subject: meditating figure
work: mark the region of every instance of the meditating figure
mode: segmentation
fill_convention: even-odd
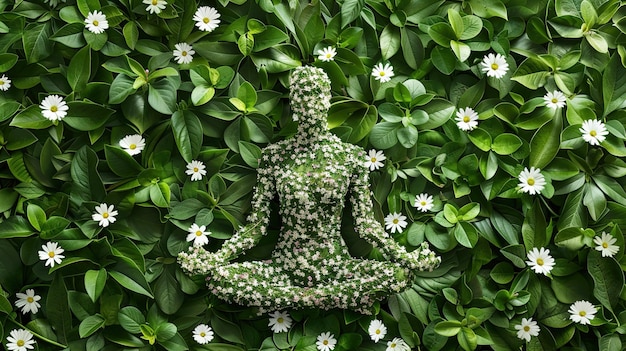
[[[410,285],[415,270],[432,270],[442,261],[428,247],[426,242],[412,252],[408,252],[386,233],[373,214],[369,185],[369,171],[365,164],[365,151],[361,148],[342,141],[328,131],[326,119],[331,97],[329,79],[322,69],[311,67],[301,67],[294,70],[291,75],[290,94],[293,117],[298,123],[298,132],[294,137],[268,146],[263,150],[258,171],[258,177],[247,225],[238,230],[217,252],[211,253],[198,246],[179,254],[179,262],[188,273],[207,275],[207,284],[210,291],[221,299],[247,306],[258,306],[263,312],[291,308],[350,309],[371,315],[373,303],[392,294],[400,292]],[[383,261],[355,258],[350,255],[341,234],[341,218],[346,194],[350,199],[353,211],[355,231],[379,250],[388,261]],[[270,259],[262,261],[230,262],[245,251],[255,246],[266,233],[270,215],[270,203],[277,194],[279,199],[282,224],[277,244]]]

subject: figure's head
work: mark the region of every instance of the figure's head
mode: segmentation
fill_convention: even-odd
[[[302,66],[292,70],[290,84],[290,93],[291,105],[293,113],[293,119],[299,122],[302,127],[306,127],[306,124],[319,124],[322,122],[326,123],[327,112],[330,106],[331,92],[330,81],[326,73],[320,68],[308,66]]]

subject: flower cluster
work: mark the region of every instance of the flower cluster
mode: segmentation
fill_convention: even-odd
[[[208,274],[207,283],[210,291],[221,299],[270,311],[304,307],[353,309],[370,315],[373,303],[406,288],[414,270],[432,270],[441,260],[423,243],[415,251],[409,252],[392,239],[373,215],[369,186],[369,170],[381,166],[377,163],[385,159],[382,153],[370,152],[369,164],[363,161],[365,152],[356,146],[344,143],[326,129],[326,117],[330,96],[330,85],[327,77],[319,68],[303,67],[292,73],[291,102],[295,117],[299,121],[298,132],[294,138],[273,144],[263,150],[257,184],[247,225],[242,228],[215,253],[210,253],[197,246],[178,255],[183,268],[192,274]],[[355,220],[355,230],[378,249],[389,262],[358,259],[351,257],[341,236],[341,215],[344,199],[349,194]],[[252,247],[266,234],[269,221],[269,204],[277,193],[280,199],[279,211],[282,218],[281,234],[270,260],[227,263]],[[284,312],[275,312],[270,319],[270,325],[276,333],[289,329],[291,319]],[[406,224],[404,215],[393,214],[389,220],[394,231],[400,231]],[[331,335],[322,335],[321,344],[326,351],[333,345]],[[203,233],[203,227],[191,227],[188,241]]]

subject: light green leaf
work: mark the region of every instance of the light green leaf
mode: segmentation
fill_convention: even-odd
[[[388,60],[396,54],[400,48],[401,40],[400,34],[400,30],[396,27],[389,23],[383,30],[380,36],[380,42],[381,52],[383,60]]]
[[[595,250],[590,250],[587,259],[587,268],[594,282],[593,295],[601,302],[604,307],[615,314],[614,306],[615,308],[625,284],[624,274],[619,265],[613,257],[602,257],[599,251]]]
[[[81,322],[79,326],[79,334],[81,338],[87,338],[105,325],[105,320],[100,314],[96,314],[88,317]]]
[[[396,123],[386,122],[382,122],[377,124],[373,127],[369,138],[370,142],[375,148],[380,149],[387,149],[393,147],[398,142],[397,135],[397,130],[402,126]]]
[[[196,158],[201,148],[203,140],[202,124],[196,115],[187,109],[182,111],[177,111],[172,115],[171,120],[172,129],[178,150],[185,161],[189,163]]]
[[[560,136],[562,128],[562,117],[556,113],[556,116],[541,127],[533,136],[530,143],[530,148],[529,165],[538,168],[542,168],[548,165],[555,157],[559,150],[560,144]]]
[[[99,270],[89,270],[85,273],[84,280],[85,289],[87,293],[93,302],[97,301],[104,289],[106,282],[107,277],[107,273],[106,269],[102,268]]]

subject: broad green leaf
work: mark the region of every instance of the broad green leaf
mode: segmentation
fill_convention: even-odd
[[[102,180],[97,172],[98,157],[94,151],[86,146],[82,146],[75,154],[71,162],[70,172],[73,183],[70,192],[70,200],[79,206],[85,201],[95,201],[99,202],[103,200],[106,194]]]
[[[400,48],[401,41],[400,32],[398,28],[390,24],[388,24],[383,30],[380,36],[380,44],[382,56],[382,60],[388,60],[396,54]]]
[[[215,93],[215,88],[207,85],[201,85],[195,87],[192,92],[191,96],[192,102],[195,106],[199,106],[204,104],[210,101],[214,97]]]
[[[364,0],[347,0],[342,3],[341,10],[341,27],[344,28],[348,26],[352,22],[358,18],[364,6]]]
[[[26,27],[22,38],[25,57],[29,63],[35,63],[49,56],[52,52],[52,45],[53,43],[49,38],[52,34],[50,22],[43,23],[32,23]]]
[[[82,91],[85,87],[90,78],[91,72],[91,49],[88,47],[84,47],[75,54],[72,58],[69,65],[67,72],[67,78],[68,82],[72,88],[75,92]]]
[[[457,41],[454,40],[450,42],[450,47],[460,62],[462,62],[468,59],[471,54],[471,50],[470,48],[467,44]]]
[[[257,102],[258,97],[256,91],[252,85],[248,82],[243,82],[245,83],[241,84],[237,92],[237,98],[244,103],[246,109],[243,111],[247,111],[253,109]]]
[[[467,327],[463,327],[457,335],[457,339],[461,348],[467,351],[472,351],[476,349],[477,345],[478,339],[476,335],[473,330]]]
[[[386,122],[382,122],[377,124],[373,127],[369,137],[369,140],[372,145],[373,146],[378,149],[388,149],[394,146],[398,142],[397,135],[397,131],[402,126],[396,123]]]
[[[468,134],[468,137],[473,144],[483,151],[488,151],[492,149],[492,141],[491,137],[488,132],[481,128],[477,128]]]
[[[490,148],[499,155],[508,155],[513,153],[519,149],[523,144],[522,140],[517,136],[513,134],[507,133],[497,135],[493,142]]]
[[[73,318],[69,306],[67,288],[61,274],[55,274],[49,289],[45,303],[47,317],[51,324],[55,329],[57,338],[59,342],[65,343],[67,335],[69,334],[73,327]]]
[[[106,283],[107,277],[107,273],[106,269],[102,268],[99,270],[89,270],[85,273],[84,280],[85,289],[87,293],[93,302],[97,301],[104,289]]]
[[[559,150],[560,142],[560,136],[562,128],[562,118],[560,115],[556,114],[554,118],[542,126],[533,136],[530,143],[530,150],[529,165],[541,169],[548,165],[555,157]]]
[[[40,237],[45,240],[52,239],[59,235],[71,222],[67,219],[63,217],[56,216],[52,216],[41,225]]]
[[[16,63],[18,60],[18,55],[11,53],[4,53],[0,54],[0,73],[2,73],[6,72],[12,68]]]
[[[105,107],[101,105],[85,101],[74,101],[67,104],[69,108],[67,116],[62,120],[73,128],[80,131],[93,131],[103,126],[111,115],[115,113],[115,110]]]
[[[245,163],[249,166],[255,168],[259,167],[259,162],[261,158],[261,149],[255,144],[243,141],[240,140],[238,143],[241,156]]]
[[[160,309],[162,311],[167,314],[175,314],[181,307],[185,300],[185,296],[181,290],[175,278],[166,270],[157,280],[154,285],[155,297],[156,302]]]
[[[438,44],[444,47],[449,47],[450,42],[457,39],[456,33],[448,23],[443,22],[439,22],[429,27],[428,32],[429,36]]]
[[[126,178],[133,178],[137,176],[144,168],[131,156],[125,151],[117,147],[109,145],[105,145],[104,152],[105,150],[105,156],[107,163],[112,172],[121,177]]]
[[[169,207],[169,204],[171,196],[171,192],[169,186],[164,182],[158,182],[160,183],[149,185],[149,191],[150,199],[156,206],[160,207],[165,208]]]
[[[133,306],[127,306],[119,310],[118,317],[120,325],[127,331],[134,334],[140,333],[140,325],[145,323],[145,318],[142,312],[137,308]]]
[[[79,334],[81,338],[86,338],[93,334],[105,325],[105,320],[100,314],[96,314],[88,317],[81,322],[79,326]]]
[[[132,278],[125,274],[114,270],[108,271],[109,275],[123,287],[129,290],[139,294],[144,295],[150,298],[154,298],[153,293],[149,290],[149,286],[145,280],[142,274],[141,276],[142,278],[138,275]]]
[[[401,145],[407,149],[413,147],[417,143],[418,139],[418,131],[416,127],[412,125],[408,125],[408,126],[397,129],[397,138]]]
[[[27,237],[31,235],[35,232],[28,224],[24,218],[20,216],[12,216],[7,219],[3,221],[0,227],[0,238],[4,239],[24,237]]]
[[[614,111],[626,107],[626,69],[621,63],[619,55],[613,54],[602,76],[602,92],[604,107],[604,112],[603,117]]]
[[[457,321],[443,321],[436,324],[434,329],[437,334],[449,337],[457,335],[461,330],[462,324],[461,326],[461,322]]]
[[[176,144],[181,155],[186,162],[189,163],[198,156],[203,140],[202,124],[196,115],[187,109],[182,111],[176,111],[171,118],[171,124]]]
[[[42,224],[46,222],[47,218],[45,211],[42,208],[35,204],[32,203],[27,206],[27,215],[29,222],[36,230],[40,231]]]
[[[456,35],[456,39],[460,39],[460,38],[463,33],[465,28],[464,25],[463,20],[461,16],[456,9],[449,8],[447,13],[448,15],[448,20],[452,29]]]
[[[593,184],[589,183],[584,186],[584,190],[583,203],[587,208],[591,217],[594,221],[598,219],[602,214],[606,208],[606,199],[604,195],[600,189]]]
[[[424,49],[421,41],[418,35],[412,30],[406,27],[402,27],[400,30],[400,47],[401,47],[405,63],[411,68],[416,70],[422,64],[424,57]]]
[[[508,20],[507,12],[507,8],[502,1],[498,0],[470,0],[469,4],[474,14],[483,18],[499,17],[505,20]]]
[[[422,110],[427,113],[429,117],[429,121],[425,123],[420,125],[420,129],[423,130],[434,129],[442,125],[448,121],[455,111],[455,106],[450,102],[446,100],[438,98],[435,98],[423,107]]]
[[[159,80],[155,82],[151,82],[149,85],[148,101],[151,107],[157,111],[164,114],[170,114],[174,113],[176,103],[178,86],[180,85],[180,79],[176,77],[167,77]]]
[[[511,79],[521,84],[530,89],[536,90],[537,89],[545,84],[549,75],[549,68],[541,59],[530,57],[521,63]]]
[[[483,24],[482,20],[478,17],[473,15],[467,15],[462,17],[463,25],[464,29],[462,33],[459,37],[460,40],[466,40],[471,39],[477,36],[481,32],[483,28]]]
[[[38,105],[32,105],[21,111],[14,117],[10,123],[10,126],[29,129],[44,129],[52,126],[52,122],[44,117],[43,116],[40,109]]]
[[[625,282],[624,278],[624,274],[619,265],[612,257],[602,257],[599,251],[594,250],[590,250],[587,259],[587,268],[594,282],[593,294],[602,304],[603,307],[614,313],[621,293],[624,287]]]
[[[133,86],[134,80],[123,74],[118,74],[111,84],[109,91],[109,104],[118,104],[124,102],[128,96],[134,93],[136,89]]]

